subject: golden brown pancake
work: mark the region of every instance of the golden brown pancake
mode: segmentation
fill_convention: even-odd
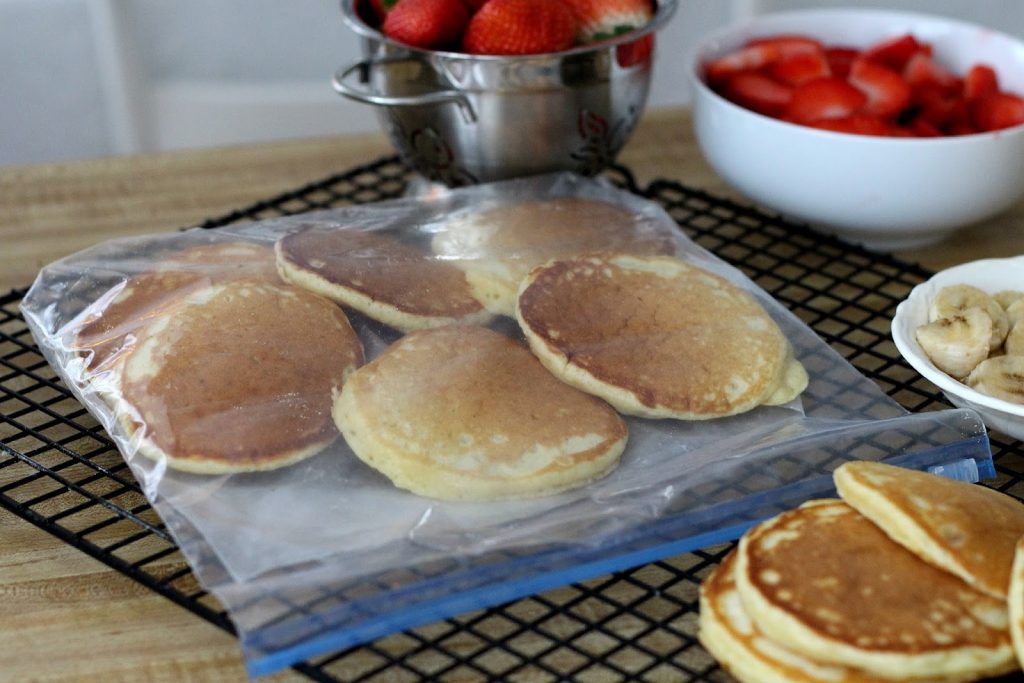
[[[753,297],[721,277],[672,257],[596,254],[552,262],[533,271],[523,283],[518,300],[517,319],[535,354],[560,379],[608,401],[622,413],[647,417],[697,420],[737,414],[766,403],[777,404],[792,399],[806,387],[807,377],[778,326]]]
[[[454,500],[491,500],[543,495],[577,487],[603,476],[616,467],[627,438],[626,423],[606,404],[558,381],[521,345],[498,333],[482,327],[453,326],[414,332],[401,339],[349,378],[334,406],[334,419],[355,454],[398,486],[424,496]]]
[[[142,329],[124,364],[120,410],[122,422],[130,433],[139,432],[139,452],[176,469],[199,473],[222,473],[274,469],[308,457],[330,444],[338,436],[331,417],[331,402],[347,377],[363,360],[361,345],[342,311],[329,300],[297,288],[250,281],[233,281],[191,291],[169,314],[159,316]]]
[[[702,584],[700,589],[699,640],[727,671],[743,683],[891,683],[895,680],[922,683],[926,681],[948,683],[971,680],[971,676],[918,679],[895,679],[882,677],[854,668],[815,661],[785,648],[760,631],[747,614],[735,583],[736,551],[726,556],[721,563]]]
[[[448,259],[464,270],[476,297],[492,312],[511,316],[514,312],[516,294],[520,284],[532,268],[553,259],[594,251],[607,250],[635,254],[673,254],[676,241],[670,230],[651,218],[637,214],[610,202],[587,198],[563,197],[504,205],[459,216],[446,223],[443,230],[435,235],[432,246],[435,253]]]
[[[286,280],[336,301],[401,331],[408,331],[459,323],[483,323],[492,318],[472,295],[463,272],[446,262],[389,237],[368,231],[308,227],[280,239],[276,247],[280,273]]]
[[[86,371],[101,371],[115,366],[132,341],[132,335],[150,320],[161,315],[188,291],[213,283],[239,279],[254,279],[269,282],[280,282],[276,269],[273,252],[270,248],[248,242],[233,241],[191,246],[155,262],[151,271],[138,274],[119,284],[100,298],[83,317],[72,346],[83,359]]]
[[[1024,666],[1024,537],[1017,542],[1014,559],[1012,567],[1008,601],[1010,628],[1014,648],[1019,665]]]
[[[929,564],[890,539],[869,520],[841,501],[826,501],[785,512],[750,531],[740,540],[735,579],[744,607],[759,630],[783,646],[816,660],[845,665],[893,678],[985,677],[1016,668],[1008,630],[1006,604],[972,589],[959,578]]]
[[[977,590],[1002,600],[1006,600],[1016,543],[1024,533],[1024,504],[1009,496],[982,486],[875,462],[860,461],[846,463],[834,471],[834,481],[841,497],[896,541],[928,562],[960,577]]]

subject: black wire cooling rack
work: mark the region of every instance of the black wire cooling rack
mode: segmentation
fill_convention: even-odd
[[[318,681],[520,680],[525,681],[730,681],[696,640],[698,587],[730,547],[720,546],[682,555],[445,620],[296,665],[293,669]],[[148,503],[109,437],[55,376],[35,346],[17,308],[24,290],[0,296],[0,505],[229,632],[233,627],[218,602],[199,586],[167,530]],[[888,331],[897,304],[930,273],[920,267],[844,244],[760,211],[663,179],[640,189],[628,170],[617,166],[607,174],[614,183],[661,204],[692,239],[739,268],[797,315],[862,372],[911,412],[947,408],[939,392],[901,360]],[[414,175],[394,157],[343,173],[204,223],[207,228],[401,196]],[[988,485],[1024,498],[1024,447],[997,435],[990,437],[999,478]]]

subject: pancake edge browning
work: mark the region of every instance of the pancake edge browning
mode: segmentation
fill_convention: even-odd
[[[840,497],[880,528],[892,539],[927,562],[959,577],[976,590],[1001,600],[1007,600],[1007,586],[999,588],[973,574],[961,560],[934,537],[933,531],[916,523],[913,518],[882,493],[875,489],[859,475],[858,471],[865,466],[851,461],[834,470],[833,478]],[[976,495],[1005,497],[1005,495],[984,487],[963,483],[976,489]]]
[[[201,457],[180,457],[172,455],[157,445],[139,429],[140,420],[134,408],[118,395],[112,403],[119,423],[129,437],[134,452],[158,463],[164,463],[169,469],[190,474],[213,475],[234,474],[271,471],[295,464],[311,457],[332,445],[338,438],[337,433],[319,442],[312,443],[304,448],[293,450],[272,458],[233,464],[220,460]]]
[[[898,679],[886,678],[843,665],[821,662],[797,653],[776,642],[758,629],[743,607],[735,581],[735,567],[738,551],[734,548],[700,585],[698,639],[708,652],[731,674],[744,683],[965,683],[976,677],[972,675],[942,677],[925,679]],[[731,592],[744,616],[748,620],[751,633],[745,638],[729,618],[727,607],[721,609]],[[757,638],[774,647],[766,653],[749,641]]]
[[[1014,560],[1011,573],[1011,580],[1009,588],[1008,603],[1011,638],[1018,663],[1022,667],[1024,667],[1024,536],[1016,545]]]
[[[661,404],[648,405],[633,391],[598,377],[589,371],[573,363],[565,353],[534,330],[520,304],[522,296],[545,270],[560,262],[591,258],[667,259],[684,267],[704,271],[700,268],[668,256],[639,256],[628,254],[605,252],[593,252],[568,259],[564,258],[554,259],[533,269],[520,285],[516,299],[515,317],[532,351],[550,372],[566,383],[606,401],[623,414],[644,418],[695,421],[729,417],[747,412],[761,405],[776,406],[785,404],[799,396],[807,387],[809,378],[802,364],[794,358],[792,346],[777,325],[758,302],[754,301],[774,327],[784,349],[784,358],[778,362],[774,377],[762,393],[734,406],[730,410],[714,413],[689,412]]]
[[[759,524],[743,535],[739,542],[735,580],[745,609],[758,629],[771,635],[772,639],[809,658],[849,666],[892,679],[908,679],[943,680],[947,677],[955,677],[960,680],[975,680],[1016,671],[1017,663],[1009,643],[992,648],[965,646],[952,650],[935,650],[914,655],[865,649],[817,632],[797,617],[776,606],[758,590],[751,580],[748,558],[749,546],[762,534],[767,533],[780,518],[796,511],[790,510]],[[796,509],[848,505],[839,499],[822,499],[808,502]],[[973,591],[965,582],[964,588]]]
[[[193,474],[216,475],[271,471],[294,464],[313,456],[332,445],[340,436],[336,429],[316,440],[312,440],[302,447],[281,451],[276,455],[253,460],[234,462],[192,454],[184,456],[173,455],[158,445],[146,435],[147,426],[134,405],[124,397],[120,384],[123,378],[118,374],[116,390],[104,392],[103,397],[113,410],[115,422],[121,426],[130,443],[131,452],[163,465],[172,470]],[[342,310],[327,300],[324,304],[332,306],[355,342],[357,354],[357,363],[343,373],[346,379],[366,361],[362,345]],[[205,286],[201,289],[222,290],[226,287],[252,285],[267,287],[274,289],[293,289],[298,292],[305,291],[285,283],[267,283],[255,280],[232,280]],[[197,289],[182,295],[167,315],[150,322],[139,331],[140,339],[152,324],[159,323],[187,305],[189,295],[194,295]],[[124,359],[125,365],[130,361],[130,353]],[[318,296],[307,292],[306,296]]]
[[[375,430],[368,426],[358,410],[358,402],[346,383],[334,405],[333,414],[335,422],[347,443],[359,459],[385,476],[397,487],[425,497],[452,501],[481,502],[522,499],[546,496],[581,487],[603,478],[617,467],[627,442],[627,436],[609,444],[601,456],[573,470],[574,478],[570,481],[557,481],[565,477],[546,477],[552,481],[544,487],[544,479],[513,482],[506,480],[487,480],[429,466],[408,459],[404,450],[382,439],[374,438]]]
[[[529,240],[510,249],[524,248],[531,253],[547,248],[546,258],[537,259],[531,254],[532,267],[499,251],[463,259],[459,249],[452,249],[467,230],[489,235],[488,227],[476,228],[473,224],[486,218],[497,231],[511,230],[516,234],[522,213],[530,211],[564,213],[560,216],[532,215],[534,223],[555,219],[562,224],[597,225],[600,230],[606,229],[610,221],[621,221],[638,240],[633,246],[598,243],[584,230],[572,238],[582,243],[572,253],[584,253],[605,249],[631,254],[646,255],[674,255],[677,249],[677,238],[670,230],[652,222],[644,229],[637,231],[634,221],[642,215],[610,198],[570,195],[528,199],[487,208],[457,217],[447,230],[437,233],[431,241],[431,249],[435,254],[459,257],[453,263],[465,273],[473,296],[488,310],[497,315],[515,316],[519,285],[531,269],[550,259],[563,259],[571,257],[562,247],[534,243]],[[595,217],[588,212],[606,213]]]
[[[320,275],[304,269],[290,261],[284,253],[281,239],[274,246],[279,274],[284,281],[322,296],[342,305],[347,306],[365,315],[370,318],[402,332],[408,332],[457,324],[471,324],[486,325],[494,316],[481,301],[481,309],[460,317],[427,316],[408,312],[396,306],[376,299],[356,289],[332,282]]]
[[[602,440],[585,451],[571,454],[581,460],[568,469],[527,477],[510,479],[472,474],[466,475],[453,469],[423,461],[413,450],[405,447],[377,425],[371,424],[372,412],[368,413],[358,393],[364,377],[370,384],[384,355],[358,369],[345,383],[336,397],[332,407],[332,416],[336,425],[356,457],[385,476],[397,487],[422,496],[453,501],[494,501],[539,497],[581,487],[604,477],[617,467],[628,440],[628,426],[610,407],[592,396],[580,394],[580,398],[604,412],[614,422],[615,430],[602,434]],[[516,347],[532,364],[537,359],[516,342],[486,328],[467,328],[485,331]],[[400,340],[388,348],[394,349],[401,344]],[[585,458],[586,454],[595,454],[592,459]],[[428,396],[423,396],[425,402],[433,399]],[[559,382],[556,378],[550,377],[551,382]],[[566,386],[566,391],[576,391]]]

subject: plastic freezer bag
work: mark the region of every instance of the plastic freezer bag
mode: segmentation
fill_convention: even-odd
[[[994,475],[985,429],[975,412],[955,410],[909,415],[748,278],[687,239],[660,206],[596,180],[558,174],[204,231],[196,230],[106,242],[45,267],[23,302],[23,312],[45,357],[113,437],[145,493],[174,535],[201,583],[224,603],[239,632],[250,673],[258,675],[387,633],[737,536],[755,521],[831,489],[829,472],[847,459],[885,460],[975,478]],[[503,500],[446,500],[404,490],[360,459],[323,413],[337,410],[339,387],[390,348],[423,346],[412,327],[451,323],[492,330],[526,364],[523,332],[511,314],[529,266],[604,251],[672,259],[723,279],[751,296],[778,327],[810,382],[795,395],[715,419],[686,420],[617,415],[629,432],[616,468],[572,489]],[[445,396],[439,382],[471,362],[451,351],[479,331],[454,335],[432,370],[398,386],[430,396]],[[547,206],[579,203],[612,206],[620,223],[590,230],[586,211],[563,225]],[[318,280],[342,281],[361,296],[343,310],[315,293]],[[495,229],[494,212],[534,203],[541,212]],[[555,311],[578,323],[586,286]],[[217,451],[210,461],[171,457],[188,444]],[[638,336],[635,330],[615,342],[652,344],[658,329]],[[519,418],[552,423],[523,402]],[[340,257],[328,246],[339,233],[349,245]],[[456,498],[474,483],[452,474]],[[437,457],[448,473],[473,467]],[[302,286],[283,299],[281,276]],[[192,359],[219,359],[196,372]],[[300,325],[291,316],[299,307],[310,312]],[[489,378],[487,365],[474,360],[473,371]],[[142,403],[159,390],[162,398],[144,410]],[[443,405],[427,414],[447,421]],[[257,310],[242,316],[244,298]],[[593,445],[583,437],[573,453]]]

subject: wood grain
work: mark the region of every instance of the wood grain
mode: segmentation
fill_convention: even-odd
[[[192,224],[391,153],[382,135],[290,141],[274,144],[6,168],[0,169],[0,290],[28,285],[43,264],[110,237],[168,230]],[[0,512],[0,644],[0,681],[52,680],[101,681],[240,681],[245,676],[235,638],[7,512]],[[661,176],[725,195],[735,196],[704,162],[692,134],[687,112],[677,109],[648,112],[620,157],[643,184]],[[986,256],[1004,256],[1024,252],[1024,204],[1009,213],[961,232],[943,244],[898,256],[936,268]],[[27,473],[17,465],[0,470],[0,486]],[[28,489],[13,492],[28,498],[46,490],[46,480],[38,481],[39,491]],[[281,681],[305,680],[289,671],[266,680]]]

